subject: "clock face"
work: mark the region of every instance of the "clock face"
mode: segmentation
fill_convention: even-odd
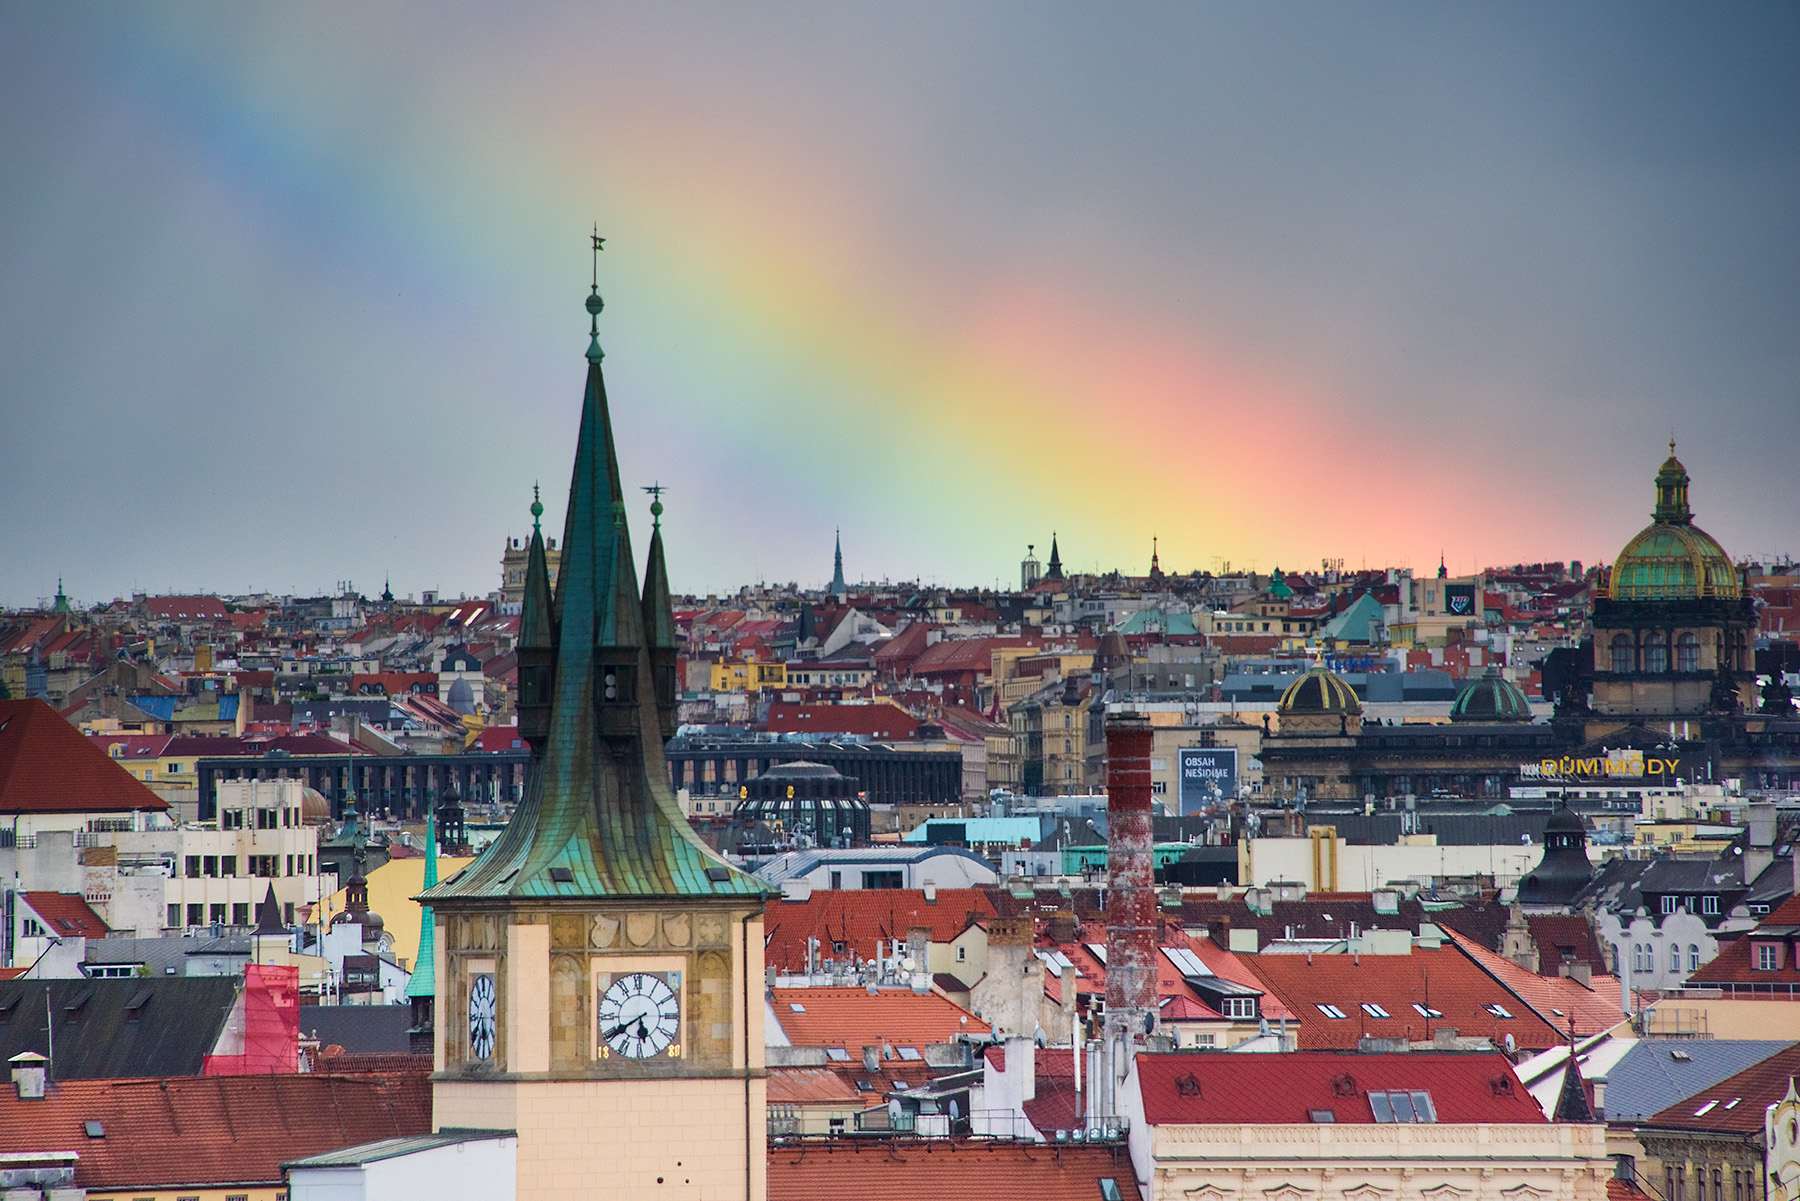
[[[610,1053],[641,1059],[661,1055],[680,1056],[680,1035],[679,973],[655,973],[637,972],[617,976],[601,995],[598,1007],[597,1027],[599,1055],[603,1058]]]
[[[490,973],[473,976],[469,1002],[469,1043],[472,1055],[477,1059],[486,1060],[493,1055],[496,1027],[496,999],[494,978]]]

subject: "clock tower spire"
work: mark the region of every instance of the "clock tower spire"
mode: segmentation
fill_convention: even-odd
[[[766,889],[708,848],[681,814],[670,784],[663,743],[673,729],[675,644],[660,529],[660,484],[643,592],[639,593],[598,338],[597,258],[603,241],[596,233],[587,371],[556,586],[546,605],[539,574],[530,568],[521,632],[521,734],[534,748],[525,794],[502,834],[468,867],[420,895],[437,919],[434,1120],[439,1127],[498,1127],[518,1130],[518,1196],[617,1198],[648,1196],[664,1178],[692,1181],[705,1195],[759,1201],[765,1196],[761,917]],[[524,686],[527,666],[542,689],[528,709]],[[638,1119],[652,1109],[665,1117],[654,1127]]]

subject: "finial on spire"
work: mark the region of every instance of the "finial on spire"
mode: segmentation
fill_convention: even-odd
[[[530,508],[534,521],[534,534],[539,532],[541,528],[540,520],[545,508],[541,502],[538,483],[534,482],[534,499]]]
[[[590,346],[586,356],[593,362],[598,362],[604,357],[597,338],[597,317],[604,307],[604,303],[597,290],[598,254],[602,251],[605,239],[597,233],[597,222],[591,236],[593,255],[593,279],[590,295],[585,302],[585,306],[590,315]]]
[[[653,518],[653,529],[660,529],[660,517],[665,510],[660,500],[660,494],[668,488],[656,482],[648,486],[642,486],[642,490],[652,495],[653,499],[650,508]]]

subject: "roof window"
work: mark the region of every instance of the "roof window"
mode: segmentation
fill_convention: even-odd
[[[1694,1116],[1698,1117],[1704,1115],[1709,1112],[1718,1105],[1718,1099],[1710,1100],[1694,1111]]]
[[[900,1059],[904,1061],[918,1061],[922,1059],[922,1055],[916,1047],[910,1046],[900,1046],[897,1050]]]
[[[796,1002],[790,1002],[789,1007],[792,1013],[804,1014],[806,1011],[803,1004]]]
[[[850,1058],[848,1051],[842,1047],[828,1047],[826,1050],[827,1055],[830,1060],[838,1062],[847,1062]]]
[[[1122,1194],[1115,1178],[1099,1178],[1098,1184],[1101,1201],[1122,1201]]]
[[[1347,1017],[1346,1013],[1336,1006],[1331,1004],[1321,1003],[1316,1003],[1315,1006],[1320,1012],[1333,1019],[1343,1019]]]
[[[1441,1011],[1427,1006],[1420,1003],[1415,1002],[1411,1005],[1420,1016],[1430,1019],[1442,1019],[1444,1015]]]
[[[1377,1003],[1364,1002],[1360,1006],[1367,1016],[1378,1018],[1391,1018],[1391,1014],[1382,1006]]]
[[[1308,1109],[1310,1122],[1324,1124],[1335,1123],[1335,1110],[1328,1109]]]
[[[1490,1002],[1483,1006],[1484,1010],[1494,1017],[1509,1019],[1514,1017],[1505,1007],[1497,1003]]]
[[[1373,1114],[1377,1123],[1435,1123],[1437,1119],[1434,1107],[1428,1092],[1423,1090],[1371,1090],[1368,1095]]]
[[[1726,1111],[1734,1108],[1741,1103],[1742,1099],[1741,1097],[1735,1097],[1723,1107]]]
[[[1162,951],[1164,955],[1178,970],[1185,977],[1207,977],[1213,974],[1190,948],[1163,947]]]

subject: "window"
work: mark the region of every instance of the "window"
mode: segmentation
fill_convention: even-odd
[[[903,887],[901,870],[870,871],[866,869],[862,874],[862,888],[867,889],[899,889]]]
[[[955,949],[955,961],[960,963],[966,961],[966,946],[958,945]]]
[[[212,924],[224,925],[226,921],[227,904],[223,903],[212,903],[210,907],[210,920]]]
[[[1645,959],[1645,944],[1633,944],[1633,970],[1639,974],[1647,971]]]
[[[1370,1090],[1368,1096],[1373,1114],[1377,1123],[1432,1123],[1437,1121],[1434,1107],[1428,1092],[1421,1090],[1394,1090],[1388,1091]]]
[[[219,857],[214,855],[203,856],[203,876],[215,879],[219,874]]]
[[[1722,1169],[1715,1168],[1713,1171],[1713,1201],[1725,1201],[1723,1190],[1723,1176]]]
[[[845,1131],[845,1118],[828,1118],[829,1133],[833,1135],[842,1135]]]
[[[842,889],[842,875],[841,871],[831,871],[829,875],[830,882],[829,887],[834,890]]]
[[[1236,1020],[1253,1020],[1257,1018],[1257,999],[1253,997],[1227,997],[1225,1001],[1225,1017]]]
[[[1630,636],[1622,633],[1613,638],[1610,649],[1611,671],[1615,673],[1631,673],[1634,667],[1634,654]]]
[[[1700,966],[1700,950],[1697,944],[1690,944],[1688,948],[1688,971],[1693,972],[1698,970]]]
[[[1444,1015],[1440,1010],[1415,1002],[1411,1005],[1420,1016],[1430,1019],[1442,1019]]]
[[[232,924],[238,926],[246,926],[250,924],[250,905],[246,903],[233,903],[232,908]]]
[[[294,925],[295,917],[295,902],[285,902],[283,906],[284,924],[290,926]]]
[[[233,856],[224,856],[221,860],[221,875],[227,877],[235,877],[237,874],[237,858],[234,854]]]
[[[186,878],[201,878],[201,857],[197,855],[188,855],[186,859]]]
[[[1745,1201],[1745,1171],[1738,1169],[1733,1171],[1733,1201]]]
[[[1344,1019],[1347,1017],[1346,1013],[1336,1006],[1331,1004],[1320,1003],[1316,1003],[1316,1008],[1328,1017],[1335,1019]]]
[[[1755,946],[1757,970],[1766,971],[1774,971],[1779,969],[1779,949],[1776,944],[1768,943],[1762,943]]]
[[[1678,637],[1676,645],[1676,670],[1680,672],[1695,672],[1699,670],[1699,645],[1697,637],[1692,633],[1684,633]]]
[[[1666,673],[1668,669],[1668,648],[1661,632],[1652,631],[1646,638],[1644,649],[1644,669],[1646,673]]]
[[[1122,1194],[1115,1178],[1099,1178],[1098,1182],[1100,1197],[1100,1201],[1122,1201]]]
[[[1660,912],[1665,915],[1676,913],[1678,897],[1672,895],[1662,895],[1660,902]]]
[[[1486,1003],[1483,1008],[1493,1017],[1511,1019],[1513,1016],[1503,1005],[1496,1003]]]
[[[21,937],[32,938],[45,936],[45,927],[33,918],[26,917],[22,919],[21,928]]]
[[[1391,1014],[1383,1008],[1380,1004],[1364,1002],[1361,1005],[1362,1010],[1370,1017],[1381,1018],[1390,1018]]]
[[[1677,974],[1681,973],[1682,967],[1681,945],[1673,943],[1670,948],[1670,972]]]
[[[1704,915],[1716,915],[1719,911],[1719,897],[1715,895],[1708,895],[1702,898],[1701,910]]]
[[[167,909],[165,926],[171,928],[181,926],[181,906],[177,904],[168,904]]]

